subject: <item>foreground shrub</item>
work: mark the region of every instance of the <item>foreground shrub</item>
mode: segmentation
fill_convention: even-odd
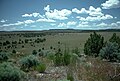
[[[0,81],[21,81],[24,77],[25,73],[18,68],[16,67],[12,64],[4,62],[5,63],[0,64]]]
[[[101,48],[103,47],[104,43],[104,39],[101,35],[94,32],[93,34],[90,34],[90,36],[86,42],[84,46],[84,52],[86,55],[93,56],[97,57]]]
[[[58,52],[57,52],[54,57],[54,64],[55,66],[59,66],[63,65],[63,57],[62,53]]]
[[[72,75],[73,74],[67,74],[67,80],[72,81],[74,81],[74,79]]]
[[[69,50],[65,50],[63,57],[63,64],[65,65],[69,65],[70,63],[71,56],[69,52]]]
[[[0,56],[0,62],[8,60],[8,55],[6,53],[2,53],[1,51]]]
[[[46,65],[42,63],[40,63],[40,64],[36,66],[36,70],[41,73],[45,72],[46,68]]]
[[[102,59],[105,59],[109,61],[115,61],[119,60],[120,52],[120,51],[119,47],[117,43],[113,43],[109,42],[104,46],[106,47],[104,47],[100,50],[100,54],[99,54]]]
[[[37,57],[33,55],[29,55],[29,56],[24,57],[20,60],[21,68],[24,70],[30,70],[30,68],[31,68],[38,65],[39,63],[39,61]]]

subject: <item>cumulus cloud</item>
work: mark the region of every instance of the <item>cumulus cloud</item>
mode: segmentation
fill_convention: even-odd
[[[64,20],[69,18],[66,18],[70,15],[71,15],[72,12],[70,10],[64,9],[60,10],[54,9],[55,10],[50,10],[50,6],[48,5],[43,9],[47,12],[45,12],[45,16],[49,19],[53,19]]]
[[[58,27],[66,27],[66,24],[64,23],[59,23]]]
[[[120,7],[120,1],[118,0],[107,0],[106,2],[101,4],[102,8],[105,9],[118,8]]]
[[[78,22],[71,21],[67,23],[67,27],[68,26],[76,25],[77,23]]]
[[[96,25],[96,26],[100,27],[104,27],[109,25],[103,22],[101,23]]]
[[[59,22],[58,27],[69,27],[77,24],[78,23],[74,21],[70,21],[66,23],[60,23]]]
[[[43,18],[45,19],[39,19],[35,22],[56,22],[56,21],[51,19],[47,19]]]
[[[4,24],[3,23],[2,27],[14,26],[17,26],[25,24],[28,25],[26,24],[31,24],[35,22],[36,21],[30,20],[26,20],[22,22],[21,21],[17,21],[16,23]]]
[[[90,5],[89,10],[87,10],[84,8],[83,8],[80,10],[79,10],[76,8],[72,9],[72,12],[79,14],[89,14],[91,16],[103,16],[105,14],[102,13],[102,9],[100,7],[96,8],[95,9],[92,5],[91,7]]]
[[[94,17],[95,16],[89,16],[85,18],[84,17],[80,17],[79,20],[82,21],[99,21],[103,20],[112,19],[114,17],[112,16],[107,14],[102,16],[98,16]]]
[[[84,8],[83,8],[80,10],[76,9],[78,8],[73,8],[75,9],[72,9],[72,12],[79,14],[88,14],[88,11]]]
[[[25,20],[24,23],[26,24],[30,24],[36,22],[32,20]]]
[[[5,23],[7,20],[2,19],[0,22],[3,23]]]
[[[41,15],[39,14],[41,13],[34,12],[36,13],[26,14],[22,15],[22,17],[36,17],[45,18]]]
[[[44,7],[44,10],[48,12],[50,11],[50,5],[46,5],[48,6]]]

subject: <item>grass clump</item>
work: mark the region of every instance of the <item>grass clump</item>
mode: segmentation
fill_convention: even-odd
[[[44,73],[46,69],[46,65],[44,63],[40,63],[40,64],[36,66],[36,70],[41,73]]]

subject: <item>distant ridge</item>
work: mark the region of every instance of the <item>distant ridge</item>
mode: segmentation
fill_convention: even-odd
[[[51,33],[49,32],[54,33],[74,33],[87,32],[95,32],[93,31],[100,32],[106,32],[104,31],[109,32],[120,32],[120,29],[107,29],[93,30],[87,30],[73,29],[51,29],[47,30],[27,30],[23,31],[25,30],[21,31],[0,31],[0,33],[5,32],[38,32],[45,33],[46,32]]]

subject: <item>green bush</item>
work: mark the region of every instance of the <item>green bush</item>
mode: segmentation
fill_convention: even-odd
[[[74,81],[74,79],[72,75],[73,74],[67,74],[67,80]]]
[[[63,65],[63,57],[62,53],[58,52],[57,52],[54,57],[54,64],[55,66],[59,66]]]
[[[13,50],[12,53],[16,53],[16,50]]]
[[[63,57],[63,64],[65,65],[69,65],[70,63],[71,55],[69,54],[69,50],[65,50]]]
[[[6,53],[0,52],[0,62],[5,61],[9,60],[8,59],[8,55]]]
[[[104,43],[104,39],[101,35],[94,32],[93,34],[90,34],[90,36],[86,42],[84,46],[84,53],[87,55],[97,57],[98,56],[100,55],[98,55],[101,48],[103,47]]]
[[[36,55],[37,53],[36,49],[35,51],[34,49],[32,52],[33,55]]]
[[[31,68],[38,65],[39,63],[39,61],[37,57],[33,55],[29,55],[29,56],[24,57],[20,60],[21,68],[24,70],[30,70],[30,68]]]
[[[46,65],[42,63],[40,63],[40,64],[36,66],[36,70],[41,73],[45,72],[46,68]]]
[[[120,52],[120,50],[118,44],[114,42],[114,43],[109,42],[104,46],[106,47],[104,47],[100,50],[100,54],[99,54],[102,59],[106,59],[110,61],[115,61],[119,60]]]
[[[16,67],[12,64],[6,62],[2,62],[4,63],[0,64],[0,81],[20,81],[24,78],[25,74],[25,73],[18,68]]]

